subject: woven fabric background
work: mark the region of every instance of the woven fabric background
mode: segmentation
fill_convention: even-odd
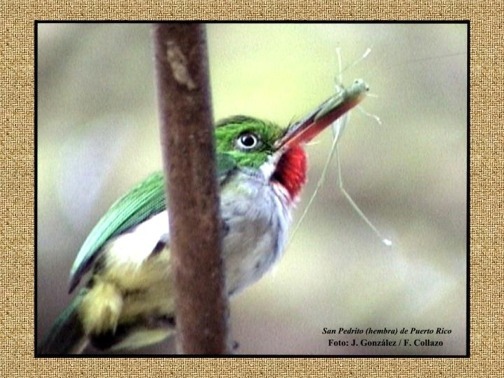
[[[503,84],[502,57],[504,50],[502,28],[503,3],[440,1],[401,2],[381,1],[364,3],[355,0],[334,2],[320,1],[207,1],[203,7],[193,0],[156,2],[126,1],[117,0],[107,3],[87,1],[62,2],[52,1],[32,2],[3,0],[0,4],[1,23],[0,28],[0,115],[2,130],[0,134],[0,193],[1,234],[0,295],[0,377],[94,376],[99,377],[146,376],[219,376],[223,377],[260,375],[270,377],[315,376],[360,376],[373,377],[394,376],[411,377],[422,376],[474,376],[497,377],[504,371],[503,346],[503,278],[504,264],[502,259],[504,218],[502,212],[503,167],[504,157],[502,123]],[[74,20],[81,19],[257,19],[263,17],[281,19],[353,20],[358,19],[471,19],[471,152],[471,239],[471,357],[454,359],[354,359],[322,358],[186,359],[34,359],[34,263],[35,259],[34,234],[34,152],[36,148],[34,118],[34,21],[56,19]]]

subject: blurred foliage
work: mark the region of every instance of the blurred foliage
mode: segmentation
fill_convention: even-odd
[[[344,85],[359,77],[367,81],[376,97],[370,97],[362,103],[367,112],[381,117],[382,125],[358,110],[354,110],[340,147],[345,188],[382,233],[394,240],[393,248],[386,248],[346,202],[338,190],[335,162],[312,208],[275,271],[232,302],[233,338],[241,343],[238,353],[257,354],[460,354],[465,352],[466,319],[467,161],[467,26],[452,24],[209,24],[207,25],[214,112],[216,120],[235,114],[253,115],[285,125],[308,111],[332,94],[338,73],[336,47],[342,48]],[[37,121],[38,160],[37,318],[39,338],[69,301],[66,285],[70,266],[87,234],[111,203],[137,181],[161,166],[150,32],[149,24],[38,24]],[[398,348],[328,347],[328,335],[322,335],[322,327],[449,328],[453,333],[443,336],[444,347]],[[311,178],[295,216],[299,216],[313,190],[331,145],[329,130],[308,147]],[[145,349],[142,353],[174,353],[171,341]],[[373,50],[365,60],[352,67],[369,46]],[[338,338],[352,340],[353,335]]]

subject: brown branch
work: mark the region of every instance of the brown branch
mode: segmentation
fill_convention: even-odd
[[[169,205],[171,267],[174,280],[178,351],[188,354],[228,354],[227,318],[228,307],[221,254],[220,219],[210,96],[205,26],[200,24],[163,23],[154,25],[155,62],[156,67],[162,150]]]

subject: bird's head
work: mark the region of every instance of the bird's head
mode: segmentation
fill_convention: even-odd
[[[306,174],[307,166],[304,145],[315,137],[323,130],[363,100],[368,87],[362,80],[356,80],[351,87],[332,96],[313,111],[299,121],[292,124],[284,129],[273,123],[246,116],[237,116],[225,119],[218,123],[216,127],[216,145],[218,153],[225,153],[231,156],[239,168],[259,169],[271,184],[280,184],[287,192],[291,201],[297,198],[306,180]]]

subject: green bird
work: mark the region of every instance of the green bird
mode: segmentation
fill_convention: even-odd
[[[82,352],[89,343],[100,350],[132,349],[159,342],[174,334],[176,327],[174,303],[170,273],[170,240],[163,174],[158,172],[151,175],[114,203],[92,230],[79,251],[70,273],[70,292],[74,291],[86,274],[87,280],[69,306],[63,311],[37,349],[40,355],[52,354],[61,355]],[[299,121],[284,129],[272,123],[245,116],[235,116],[219,122],[215,128],[218,181],[220,185],[220,206],[223,223],[223,254],[225,269],[226,290],[231,297],[262,277],[282,255],[286,243],[291,212],[306,181],[307,164],[303,146],[362,100],[369,87],[361,80],[356,80],[352,86],[337,93]]]

